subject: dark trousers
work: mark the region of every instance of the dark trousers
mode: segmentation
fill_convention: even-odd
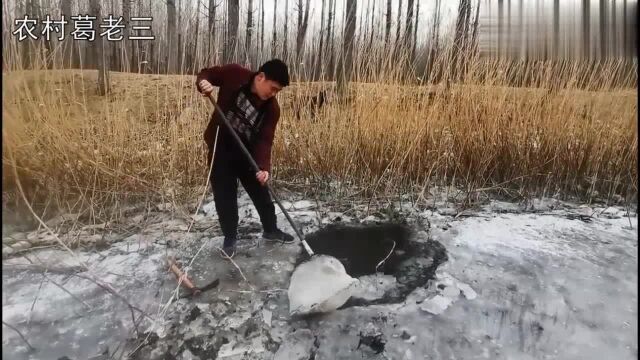
[[[236,238],[239,218],[238,214],[237,191],[238,179],[251,199],[259,215],[264,231],[269,232],[277,229],[277,219],[275,213],[275,208],[270,195],[266,187],[261,185],[256,178],[256,172],[252,169],[250,164],[235,144],[229,144],[234,139],[220,139],[216,149],[213,167],[210,180],[212,185],[216,209],[223,234],[226,238]]]

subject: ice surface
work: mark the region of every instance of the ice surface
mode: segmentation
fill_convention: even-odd
[[[618,207],[586,206],[546,199],[532,201],[536,214],[521,205],[495,202],[481,210],[469,210],[457,218],[431,210],[415,210],[411,217],[429,220],[429,237],[445,246],[449,260],[438,268],[435,279],[427,286],[415,289],[403,303],[351,307],[304,319],[290,317],[290,296],[286,293],[294,263],[301,250],[298,245],[267,245],[252,240],[262,230],[256,226],[239,244],[239,253],[234,259],[249,281],[245,282],[234,265],[220,259],[216,253],[223,240],[216,228],[187,234],[169,212],[144,215],[155,222],[106,250],[76,250],[77,258],[60,249],[43,249],[26,252],[31,259],[63,267],[77,267],[81,261],[90,265],[91,273],[117,290],[127,300],[146,311],[155,322],[142,321],[140,332],[149,331],[162,340],[148,342],[138,352],[141,360],[170,356],[180,359],[213,357],[232,359],[350,359],[367,357],[365,346],[356,347],[371,323],[387,340],[381,358],[406,359],[637,359],[637,210]],[[52,272],[46,276],[89,305],[89,309],[34,270],[21,269],[18,265],[29,263],[20,256],[3,260],[3,320],[19,329],[39,351],[31,355],[16,332],[3,328],[3,359],[88,359],[108,349],[111,354],[131,338],[126,351],[132,351],[146,335],[136,338],[129,309],[122,301],[84,279]],[[220,286],[195,300],[178,300],[161,313],[176,285],[174,276],[167,272],[165,256],[172,253],[186,263],[199,251],[190,273],[198,285],[219,278]],[[295,202],[289,202],[292,217],[313,232],[320,223],[365,218],[365,214],[350,210],[349,217],[334,209],[296,209]],[[363,277],[349,289],[349,293],[373,300],[394,284],[394,279],[376,274]],[[313,289],[304,301],[316,301],[349,283],[349,279],[338,276],[343,282],[313,281],[315,274],[308,273],[302,284]],[[239,201],[241,210],[252,205],[244,194]],[[587,222],[572,214],[593,214]],[[279,225],[286,228],[283,216],[279,215]],[[212,222],[213,213],[200,220]],[[191,319],[194,306],[200,314]],[[212,201],[204,207],[214,209]],[[168,239],[176,243],[167,248]]]

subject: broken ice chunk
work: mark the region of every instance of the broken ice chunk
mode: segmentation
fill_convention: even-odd
[[[434,296],[434,297],[424,301],[421,307],[422,310],[433,314],[438,315],[445,311],[453,302],[453,299],[439,295]]]
[[[462,293],[467,299],[472,300],[476,298],[477,296],[476,292],[467,284],[461,283],[460,282],[457,286],[462,292]]]

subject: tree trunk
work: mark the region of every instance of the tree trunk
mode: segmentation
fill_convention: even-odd
[[[629,5],[630,8],[628,12],[631,14],[631,19],[629,25],[629,29],[631,29],[630,33],[628,34],[629,38],[629,51],[632,58],[635,56],[637,60],[637,31],[632,30],[637,28],[638,10],[637,11],[638,2],[630,2]]]
[[[357,0],[346,0],[346,20],[343,45],[343,54],[340,58],[338,76],[338,93],[341,98],[345,97],[349,79],[351,75],[351,71],[353,63],[353,52],[356,21]]]
[[[477,3],[474,22],[473,26],[472,33],[471,45],[473,50],[473,54],[477,54],[479,49],[478,38],[477,38],[479,26],[479,17],[480,1],[477,2]],[[509,7],[510,9],[510,4]]]
[[[458,17],[456,23],[454,40],[452,61],[451,70],[451,75],[456,81],[458,78],[458,72],[460,69],[458,62],[462,59],[463,55],[462,52],[465,46],[464,42],[465,38],[465,29],[467,22],[467,10],[468,0],[460,0],[459,4],[458,13]]]
[[[224,62],[228,63],[237,61],[237,49],[238,37],[239,15],[239,0],[228,0],[227,9],[227,42],[224,48]]]
[[[184,66],[185,53],[184,48],[184,38],[182,32],[183,27],[182,22],[182,0],[178,0],[177,15],[177,50],[178,54],[177,59],[177,66],[176,73],[181,72]]]
[[[130,32],[129,20],[131,16],[131,0],[122,0],[122,22],[124,26],[122,29],[123,41],[119,42],[120,49],[121,67],[121,71],[127,72],[136,70],[135,64],[135,60],[132,53],[129,49],[130,45],[132,50],[135,46],[132,42],[128,40]]]
[[[51,69],[53,66],[53,53],[51,43],[51,38],[47,41],[46,37],[42,36],[42,41],[44,46],[44,50],[43,57],[46,69]],[[44,19],[45,17],[42,4],[39,0],[35,5],[37,7],[37,11],[33,14],[38,14],[39,19]],[[49,7],[47,7],[47,12],[49,11]]]
[[[395,49],[398,49],[400,44],[401,24],[402,6],[403,0],[399,0],[398,12],[396,26],[396,33],[395,46],[394,44]]]
[[[623,50],[623,57],[627,59],[629,52],[628,40],[627,15],[627,0],[623,0],[623,11],[622,18],[623,16],[622,24],[623,30],[622,34]]]
[[[366,32],[366,30],[368,23],[368,17],[366,12],[365,14],[365,7],[363,2],[360,8],[360,13],[358,17],[358,18],[362,19],[359,22],[357,33],[357,37],[355,43],[359,45],[364,38],[364,32]]]
[[[127,60],[122,60],[129,63],[129,67],[130,71],[136,72],[140,72],[140,62],[142,61],[140,57],[141,48],[141,44],[138,40],[133,42],[129,42],[131,43],[130,47],[131,49],[130,54],[130,58]],[[131,4],[132,0],[122,0]],[[138,7],[139,12],[142,8],[141,3]],[[128,41],[127,37],[125,36],[123,41]],[[129,25],[128,18],[126,27],[130,26]]]
[[[391,8],[392,4],[392,0],[387,0],[386,12],[385,17],[385,44],[388,48],[389,44],[390,35],[391,27],[391,14],[392,10]]]
[[[288,61],[288,24],[289,4],[289,0],[285,0],[285,16],[283,40],[283,57],[285,62]]]
[[[416,1],[416,9],[415,22],[413,30],[412,52],[412,58],[415,62],[416,55],[417,41],[417,35],[419,23],[419,19],[420,1]]]
[[[326,38],[325,45],[329,52],[328,67],[331,71],[331,74],[335,76],[334,65],[334,48],[331,37],[333,33],[334,9],[333,5],[335,2],[335,0],[329,0],[328,7],[327,27],[326,32]]]
[[[512,11],[511,10],[511,5],[512,1],[511,0],[507,0],[507,38],[505,46],[509,54],[512,54],[513,50],[513,42],[511,22]],[[476,14],[476,19],[478,16],[478,14]],[[479,5],[478,3],[478,7],[479,9]],[[478,44],[474,44],[474,46],[476,45]]]
[[[553,48],[554,46],[553,55],[555,58],[559,58],[560,52],[559,53],[560,33],[560,0],[554,0],[553,5]]]
[[[216,60],[215,52],[217,51],[216,46],[216,24],[215,26],[216,18],[216,11],[217,5],[215,4],[215,0],[209,0],[208,13],[208,35],[207,58],[208,56],[207,63]]]
[[[198,35],[200,32],[200,6],[201,0],[197,0],[196,5],[196,10],[195,14],[196,18],[195,29],[195,37],[193,46],[192,55],[191,74],[195,74],[199,70],[198,51]]]
[[[253,0],[248,0],[247,13],[247,23],[245,35],[245,62],[252,64],[252,60],[250,54],[253,29],[254,24],[253,23]]]
[[[617,11],[616,0],[612,0],[611,13],[611,30],[610,28],[611,36],[611,47],[613,51],[611,55],[615,58],[619,52],[618,44],[617,27],[617,17],[616,15]]]
[[[92,58],[97,61],[98,77],[98,95],[104,95],[110,91],[109,71],[108,70],[107,58],[105,54],[104,38],[100,36],[96,36],[94,41],[90,44],[92,51]],[[94,29],[98,29],[98,24],[102,22],[101,11],[101,0],[90,0],[90,13],[98,19],[94,21]]]
[[[166,0],[167,8],[167,39],[168,43],[167,48],[167,73],[174,74],[177,70],[178,57],[176,49],[178,46],[177,36],[176,21],[176,11],[175,0]]]
[[[332,13],[330,18],[331,22],[331,27],[327,30],[330,31],[330,39],[329,43],[331,44],[330,53],[330,68],[333,70],[334,80],[337,76],[335,46],[335,24],[336,4],[336,0],[332,0]]]
[[[429,78],[433,81],[435,80],[434,67],[435,57],[437,56],[438,38],[439,21],[440,5],[440,0],[436,0],[435,9],[433,16],[433,21],[431,33],[431,39],[429,45],[430,49],[427,68],[429,73]]]
[[[272,58],[276,58],[277,44],[277,0],[274,0],[273,24],[272,45],[272,50],[271,55],[272,53]]]
[[[19,58],[19,64],[23,70],[29,68],[29,42],[32,40],[29,38],[17,43],[18,48],[19,52],[18,56]],[[16,1],[14,18],[17,19],[23,18],[26,13],[27,7],[28,7],[26,3],[19,0]],[[73,41],[66,41],[71,45],[73,45]]]
[[[470,30],[469,32],[471,25],[471,0],[467,0],[464,12],[465,10],[465,17],[463,35],[463,47],[466,51],[467,50],[470,42]],[[462,60],[464,61],[464,57]]]
[[[373,49],[373,41],[376,30],[375,21],[376,1],[374,0],[373,2],[371,14],[371,25],[370,32],[371,30],[369,41],[368,49]]]
[[[582,32],[583,36],[583,50],[585,58],[589,58],[591,53],[591,46],[590,41],[591,37],[590,35],[591,21],[590,16],[591,18],[590,11],[590,0],[582,0],[582,22],[583,28]]]
[[[497,55],[499,59],[502,56],[503,52],[503,45],[504,23],[504,0],[499,0],[497,1],[498,5],[498,32]]]
[[[72,38],[71,32],[74,30],[70,23],[65,26],[65,38],[62,43],[61,46],[63,54],[63,68],[67,66],[71,68],[74,68],[78,66],[79,62],[77,58],[77,52],[74,47],[75,42]],[[72,21],[69,17],[76,15],[72,13],[72,5],[71,0],[61,0],[60,4],[61,8],[61,14],[65,19],[67,21]]]
[[[309,16],[310,0],[307,0],[304,9],[304,14],[303,16],[302,0],[298,0],[298,29],[296,41],[296,65],[303,61],[303,52],[307,29],[308,27],[308,20]]]
[[[265,15],[264,4],[264,0],[261,0],[261,22],[260,41],[260,55],[262,58],[264,51],[264,33]]]
[[[608,43],[607,40],[608,36],[607,27],[608,14],[607,7],[607,0],[599,0],[599,16],[600,38],[600,56],[601,60],[605,60],[608,54],[607,47]]]
[[[414,4],[414,0],[407,0],[407,12],[406,25],[403,39],[404,43],[407,47],[408,52],[410,55],[413,47],[411,41],[411,36],[413,32],[413,16]]]
[[[321,7],[321,19],[319,35],[319,45],[317,57],[316,62],[316,73],[317,75],[313,77],[317,80],[317,76],[321,76],[323,72],[324,66],[324,42],[325,20],[325,0],[322,0]]]

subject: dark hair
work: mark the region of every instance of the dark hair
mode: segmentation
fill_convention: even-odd
[[[278,82],[281,86],[285,87],[289,85],[289,78],[288,67],[284,62],[279,59],[272,59],[263,64],[259,69],[259,72],[263,72],[268,79],[274,81]]]

